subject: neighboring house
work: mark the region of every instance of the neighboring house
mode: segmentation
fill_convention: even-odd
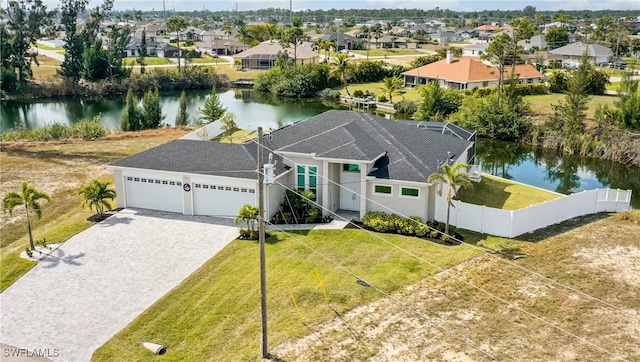
[[[464,39],[478,38],[479,32],[475,30],[461,29],[457,31],[459,32],[461,38]]]
[[[524,50],[539,50],[546,49],[547,47],[547,42],[546,42],[544,34],[538,34],[527,40],[522,40],[517,43],[518,46],[522,46]]]
[[[294,56],[294,49],[291,47],[284,49],[279,43],[266,41],[235,55],[233,60],[241,62],[242,69],[251,69],[268,70],[275,66],[275,62],[278,57],[278,53],[283,51],[287,53],[292,60]],[[295,49],[296,57],[296,63],[300,65],[303,64],[319,64],[319,54],[299,44]]]
[[[598,44],[591,43],[587,44],[580,42],[575,42],[562,47],[551,50],[548,53],[562,56],[563,63],[574,63],[579,60],[586,51],[589,62],[596,64],[597,63],[602,63],[609,62],[613,55],[613,52],[608,48]]]
[[[448,52],[446,59],[441,60],[403,73],[405,86],[418,86],[425,85],[432,81],[438,82],[440,86],[458,90],[473,89],[481,87],[498,86],[499,71],[497,67],[489,66],[478,60],[467,58],[453,58],[452,52]],[[518,76],[520,84],[530,84],[543,83],[545,80],[545,76],[529,64],[516,65],[516,73]],[[512,67],[507,67],[504,72],[510,72]],[[505,79],[509,76],[505,74]]]
[[[235,39],[209,39],[201,44],[199,48],[205,50],[211,54],[226,55],[234,55],[239,53],[249,48],[248,46]]]
[[[333,110],[271,132],[264,140],[266,161],[271,153],[276,164],[264,167],[268,178],[273,177],[274,183],[265,187],[266,218],[270,219],[279,209],[286,189],[314,191],[323,214],[340,210],[357,211],[362,219],[367,211],[382,211],[420,217],[424,220],[434,220],[437,186],[426,182],[429,175],[438,172],[444,163],[468,162],[473,159],[473,142],[457,137],[359,112]],[[180,139],[175,140],[110,164],[113,170],[118,207],[135,207],[194,215],[211,215],[234,218],[243,204],[257,205],[257,143],[234,144]],[[275,175],[269,173],[274,167]]]
[[[494,32],[500,29],[498,26],[488,24],[482,25],[475,28],[473,29],[480,33],[487,32],[489,33]]]
[[[486,49],[489,47],[490,43],[486,42],[482,42],[484,43],[478,43],[469,45],[462,48],[463,52],[463,56],[480,57],[481,53],[486,53]]]
[[[154,34],[158,36],[162,36],[167,34],[167,28],[166,23],[150,23],[144,26],[146,30],[147,37],[151,34]]]
[[[168,58],[177,58],[178,48],[174,46],[168,44],[164,42],[151,41],[147,40],[147,55],[151,57]],[[138,49],[141,43],[141,39],[137,38],[132,38],[129,43],[125,49],[127,57],[136,57],[140,55]],[[184,53],[184,50],[180,48],[180,53],[183,57]]]
[[[361,40],[356,37],[351,35],[338,32],[331,32],[324,35],[319,39],[333,41],[337,47],[336,51],[345,50],[354,50],[354,45],[358,42],[366,42],[366,40]]]
[[[417,34],[419,35],[423,35],[432,34],[438,31],[438,28],[435,27],[427,24],[416,24],[407,30],[413,35]]]
[[[408,37],[412,34],[408,31],[409,30],[399,26],[395,26],[390,30],[389,31],[389,35],[394,35],[400,37]]]
[[[385,35],[377,41],[379,47],[384,48],[408,48],[409,41],[407,38],[394,36],[390,35]],[[375,45],[375,38],[374,40],[373,39]]]
[[[440,43],[457,42],[462,40],[462,39],[459,33],[454,30],[439,30],[429,36],[432,38],[430,39],[438,41]]]
[[[192,41],[201,42],[210,40],[212,38],[212,34],[209,32],[192,26],[188,26],[185,30],[180,33],[181,41],[192,40]]]

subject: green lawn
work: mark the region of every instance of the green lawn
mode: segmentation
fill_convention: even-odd
[[[423,55],[425,54],[412,49],[388,49],[384,48],[382,49],[369,49],[369,57],[389,56],[406,55]],[[366,50],[353,50],[350,52],[364,56],[368,55]]]
[[[158,65],[173,64],[169,59],[157,57],[145,57],[144,60],[145,60],[146,66],[154,65]],[[137,57],[127,57],[123,59],[123,63],[124,65],[133,66],[138,66],[137,60],[136,62]]]
[[[50,50],[58,52],[63,52],[65,51],[63,47],[53,47],[40,44],[35,44],[35,48],[36,47],[43,50]]]
[[[484,174],[480,183],[472,183],[473,187],[460,190],[457,198],[463,202],[508,210],[516,210],[557,198],[563,196],[556,193],[513,182],[508,180]]]
[[[614,82],[606,85],[606,88],[607,90],[619,92],[621,90],[622,84],[621,82]]]
[[[169,351],[162,357],[163,361],[200,361],[211,360],[226,361],[257,360],[260,342],[260,303],[258,246],[256,242],[235,240],[177,287],[157,302],[94,353],[93,361],[110,361],[121,360],[150,361],[158,358],[140,345],[140,341],[154,341],[166,345]],[[320,230],[298,233],[276,233],[266,240],[269,330],[269,345],[276,345],[290,339],[300,338],[310,333],[302,322],[312,326],[334,319],[336,315],[332,308],[341,314],[382,297],[372,289],[358,285],[355,278],[303,246],[304,242],[380,289],[393,293],[436,272],[435,268],[411,257],[371,234],[360,230]],[[444,268],[448,268],[479,254],[478,250],[466,245],[450,248],[419,239],[389,234],[377,234],[390,243],[411,251],[428,262]],[[312,274],[317,269],[331,301],[326,302]],[[295,296],[302,320],[298,316],[289,291]],[[481,242],[480,237],[468,237],[469,242]]]
[[[549,94],[545,95],[536,95],[523,97],[530,102],[533,110],[538,116],[549,117],[554,114],[552,104],[559,104],[564,98],[564,94]],[[587,117],[593,117],[596,109],[598,105],[604,105],[606,104],[612,107],[617,99],[615,96],[592,96],[589,105],[587,112]]]
[[[209,56],[204,56],[200,58],[192,58],[192,63],[195,64],[218,63],[228,63],[226,60],[218,58],[214,58]]]
[[[375,82],[373,83],[360,83],[348,84],[348,90],[352,95],[357,89],[365,93],[368,91],[369,92],[376,95],[385,93],[381,90],[383,82]],[[420,98],[417,88],[407,88],[402,90],[405,94],[397,94],[393,96],[394,103],[404,100],[411,100],[418,101]],[[342,95],[348,95],[343,85],[333,88],[340,91]]]

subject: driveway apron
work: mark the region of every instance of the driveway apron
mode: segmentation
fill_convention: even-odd
[[[0,343],[25,349],[30,352],[40,351],[54,361],[89,361],[93,352],[145,310],[237,237],[237,229],[230,220],[209,217],[189,216],[143,210],[125,209],[68,240],[50,256],[42,261],[0,295]]]

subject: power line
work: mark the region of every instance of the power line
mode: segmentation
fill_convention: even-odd
[[[497,361],[498,359],[487,352],[476,346],[470,341],[451,332],[441,325],[435,322],[425,314],[392,296],[390,294],[379,288],[364,278],[359,276],[331,258],[327,256],[287,231],[280,228],[274,224],[269,223],[269,225],[288,235],[291,238],[307,248],[321,257],[341,270],[354,277],[356,281],[361,281],[367,284],[367,286],[404,308],[406,310],[420,317],[433,326],[442,330],[446,333],[464,343],[477,350],[492,360]]]
[[[526,272],[548,281],[579,294],[587,298],[601,303],[626,314],[629,313],[622,308],[617,306],[564,284],[542,275],[523,266],[508,260],[496,256],[487,252],[487,250],[470,243],[465,242],[451,235],[451,239],[462,244],[463,243],[481,252]],[[408,216],[391,209],[384,204],[368,198],[364,195],[360,193],[355,193],[359,196],[363,198],[367,201],[373,203],[406,219],[426,227],[430,230],[437,230],[425,223],[421,223],[408,217]],[[337,183],[324,177],[323,175],[317,174],[318,177],[326,180],[328,184],[337,186],[343,189],[347,189],[342,184]],[[343,218],[339,215],[334,213],[330,210],[326,209],[321,205],[314,201],[310,200],[317,206],[337,216]],[[294,163],[294,161],[285,156],[279,155],[284,159]],[[276,152],[265,146],[263,146],[271,152]],[[287,186],[277,182],[284,187],[288,188]],[[360,229],[365,230],[359,226],[355,225]]]
[[[545,324],[562,332],[615,358],[626,360],[621,357],[588,340],[569,331],[534,314],[503,298],[498,296],[491,292],[482,288],[463,278],[451,273],[449,273],[453,278],[485,294],[490,297],[503,303],[531,317],[540,321]],[[424,259],[416,254],[401,247],[366,229],[359,227],[361,230],[365,231],[374,237],[413,257],[418,260],[440,271],[445,273],[450,271],[450,269],[445,269]],[[295,192],[282,183],[275,181],[282,187]],[[330,213],[335,214],[331,211],[327,209]],[[315,204],[322,207],[311,200]],[[364,279],[357,278],[366,281]]]

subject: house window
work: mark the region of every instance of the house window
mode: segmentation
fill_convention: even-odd
[[[174,181],[170,181],[169,184],[171,185],[175,185],[176,183]]]
[[[155,180],[156,185],[157,184],[160,184],[161,182],[161,180]]]
[[[402,187],[401,190],[401,196],[406,197],[415,198],[419,198],[419,189],[415,188],[408,188]]]
[[[308,166],[298,165],[296,169],[297,171],[297,189],[301,191],[302,190],[307,190],[311,191],[316,192],[317,188],[317,166]]]
[[[528,78],[527,80],[527,84],[532,84],[533,82],[533,78]]]
[[[199,188],[203,187],[202,186],[201,184],[196,183],[195,182],[194,187]]]
[[[354,172],[360,172],[360,165],[358,164],[343,164],[343,171]]]
[[[147,179],[146,178],[142,178],[141,181],[142,182],[147,182]]]
[[[140,178],[134,178],[134,181],[139,182],[140,180]]]
[[[489,84],[489,82],[487,81],[483,81],[482,83],[482,87],[487,87]]]
[[[227,186],[226,188],[225,186],[225,191],[231,191],[232,189],[232,188]]]
[[[208,189],[209,187],[209,185],[204,184],[203,187],[204,189]]]
[[[127,177],[128,182],[129,181],[132,181],[132,177]]]
[[[253,193],[251,194],[255,193],[255,190],[254,189],[249,189],[249,193]]]
[[[233,190],[235,192],[239,192],[240,189],[238,187],[234,187]]]
[[[164,180],[162,182],[163,185],[167,185],[168,183],[168,181]]]
[[[392,195],[392,186],[384,185],[374,185],[374,193],[377,194],[385,195],[390,196]]]

